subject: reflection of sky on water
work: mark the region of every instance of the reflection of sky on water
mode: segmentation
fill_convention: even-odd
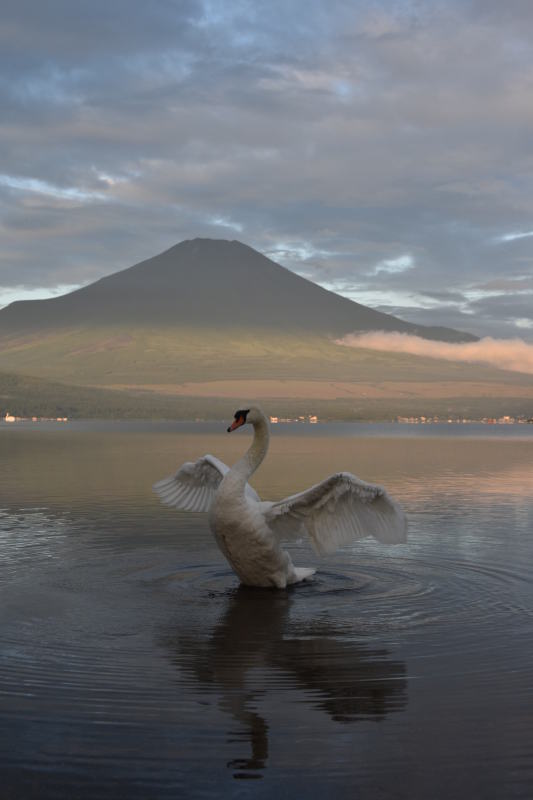
[[[159,430],[159,426],[141,422],[139,431],[134,425],[106,423],[106,429],[94,431],[80,423],[75,429],[63,428],[48,431],[4,428],[0,431],[2,496],[11,503],[65,507],[65,497],[75,507],[87,502],[114,505],[118,503],[158,504],[150,489],[154,481],[169,473],[186,460],[192,460],[209,451],[230,465],[240,457],[250,442],[248,432],[232,437],[216,429],[219,424],[200,426],[197,433],[191,433],[191,424],[171,424],[169,430]],[[516,440],[514,436],[492,439],[421,436],[426,426],[415,426],[418,435],[392,438],[342,435],[343,425],[294,427],[297,433],[273,435],[267,458],[252,480],[262,497],[276,499],[313,484],[336,471],[351,471],[366,481],[384,484],[399,497],[429,489],[440,493],[450,480],[456,491],[471,494],[477,481],[479,491],[488,496],[502,491],[527,494],[533,463],[533,438]],[[533,431],[533,426],[500,426],[511,431],[519,428]],[[409,426],[396,425],[395,431]],[[329,437],[324,429],[334,432]]]
[[[519,501],[533,496],[533,463],[529,466],[523,465],[515,467],[510,467],[497,473],[474,474],[455,472],[446,472],[437,476],[430,476],[422,483],[418,480],[406,480],[403,484],[405,497],[412,501],[419,501],[425,498],[432,497],[436,500],[440,498],[455,496],[462,501],[470,501],[483,498],[484,503],[501,503],[515,498]]]
[[[530,572],[533,520],[533,442],[411,438],[405,439],[277,436],[255,484],[263,495],[275,497],[303,487],[338,469],[351,469],[368,480],[382,481],[409,511],[410,537],[406,546],[385,547],[368,539],[320,561],[305,544],[292,545],[294,563],[319,566],[314,582],[284,593],[241,589],[214,544],[204,517],[167,510],[151,495],[151,484],[183,461],[210,450],[231,463],[247,445],[246,437],[137,433],[2,432],[0,527],[1,708],[8,723],[0,734],[0,760],[9,766],[4,788],[14,796],[47,798],[42,788],[54,783],[53,798],[113,798],[118,780],[131,800],[148,796],[244,797],[241,778],[261,778],[249,785],[257,797],[382,796],[399,798],[528,797],[533,774],[530,736],[533,584]]]

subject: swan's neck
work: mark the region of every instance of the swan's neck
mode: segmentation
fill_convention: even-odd
[[[253,441],[250,447],[243,457],[234,465],[232,472],[247,481],[250,476],[256,471],[264,459],[267,453],[269,444],[269,426],[265,417],[259,421],[253,424],[254,432],[254,436]]]

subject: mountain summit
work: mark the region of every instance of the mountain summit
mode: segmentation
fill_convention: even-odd
[[[5,334],[49,329],[119,325],[196,327],[210,330],[233,328],[308,332],[336,337],[357,331],[396,331],[451,342],[475,340],[473,336],[447,328],[419,326],[371,309],[327,290],[295,274],[240,241],[194,239],[184,241],[153,257],[124,270],[103,278],[88,286],[57,298],[16,302],[0,311],[0,332]]]

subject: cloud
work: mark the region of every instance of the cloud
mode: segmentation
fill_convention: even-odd
[[[484,364],[505,370],[533,374],[533,344],[526,343],[521,339],[497,339],[486,337],[477,342],[467,343],[448,343],[428,340],[415,336],[398,333],[374,332],[365,334],[352,334],[339,339],[337,343],[345,346],[401,353],[451,361]]]
[[[89,200],[106,200],[105,195],[99,192],[93,191],[88,192],[78,188],[64,187],[55,186],[45,181],[32,178],[20,178],[16,176],[4,175],[0,174],[0,185],[22,191],[46,195],[55,198],[84,201]]]
[[[372,0],[247,1],[183,0],[92,2],[73,14],[70,0],[3,0],[0,36],[0,174],[11,178],[0,185],[0,286],[48,287],[94,280],[193,236],[234,237],[275,256],[286,266],[353,298],[375,298],[381,308],[422,324],[438,320],[476,333],[508,335],[524,314],[518,281],[533,278],[533,184],[530,89],[533,78],[533,8],[528,2]],[[508,296],[505,307],[475,303],[471,288],[507,280]],[[447,299],[440,309],[419,299],[440,296]]]
[[[392,274],[398,273],[402,273],[413,268],[414,266],[414,261],[410,255],[403,255],[395,258],[386,259],[379,263],[377,265],[374,269],[373,274],[375,275],[381,272]]]
[[[533,237],[533,231],[528,231],[526,232],[517,232],[502,235],[496,240],[502,243],[514,241],[519,239]]]
[[[0,290],[0,308],[8,305],[16,300],[34,300],[45,299],[69,293],[81,287],[78,285],[61,285],[49,290],[37,289],[26,289],[22,286],[17,286],[10,290]]]

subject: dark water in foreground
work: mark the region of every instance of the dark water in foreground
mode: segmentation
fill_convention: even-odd
[[[367,540],[321,561],[305,544],[290,547],[296,565],[320,567],[315,581],[288,591],[242,589],[213,543],[204,517],[168,510],[151,497],[150,484],[186,460],[210,451],[231,463],[249,443],[245,431],[229,437],[211,428],[169,430],[115,427],[107,429],[0,430],[0,770],[3,798],[168,798],[195,797],[485,798],[531,798],[533,792],[533,438],[494,438],[351,436],[337,429],[276,432],[268,459],[253,483],[264,497],[279,498],[344,468],[388,487],[409,512],[409,544],[390,548]]]

